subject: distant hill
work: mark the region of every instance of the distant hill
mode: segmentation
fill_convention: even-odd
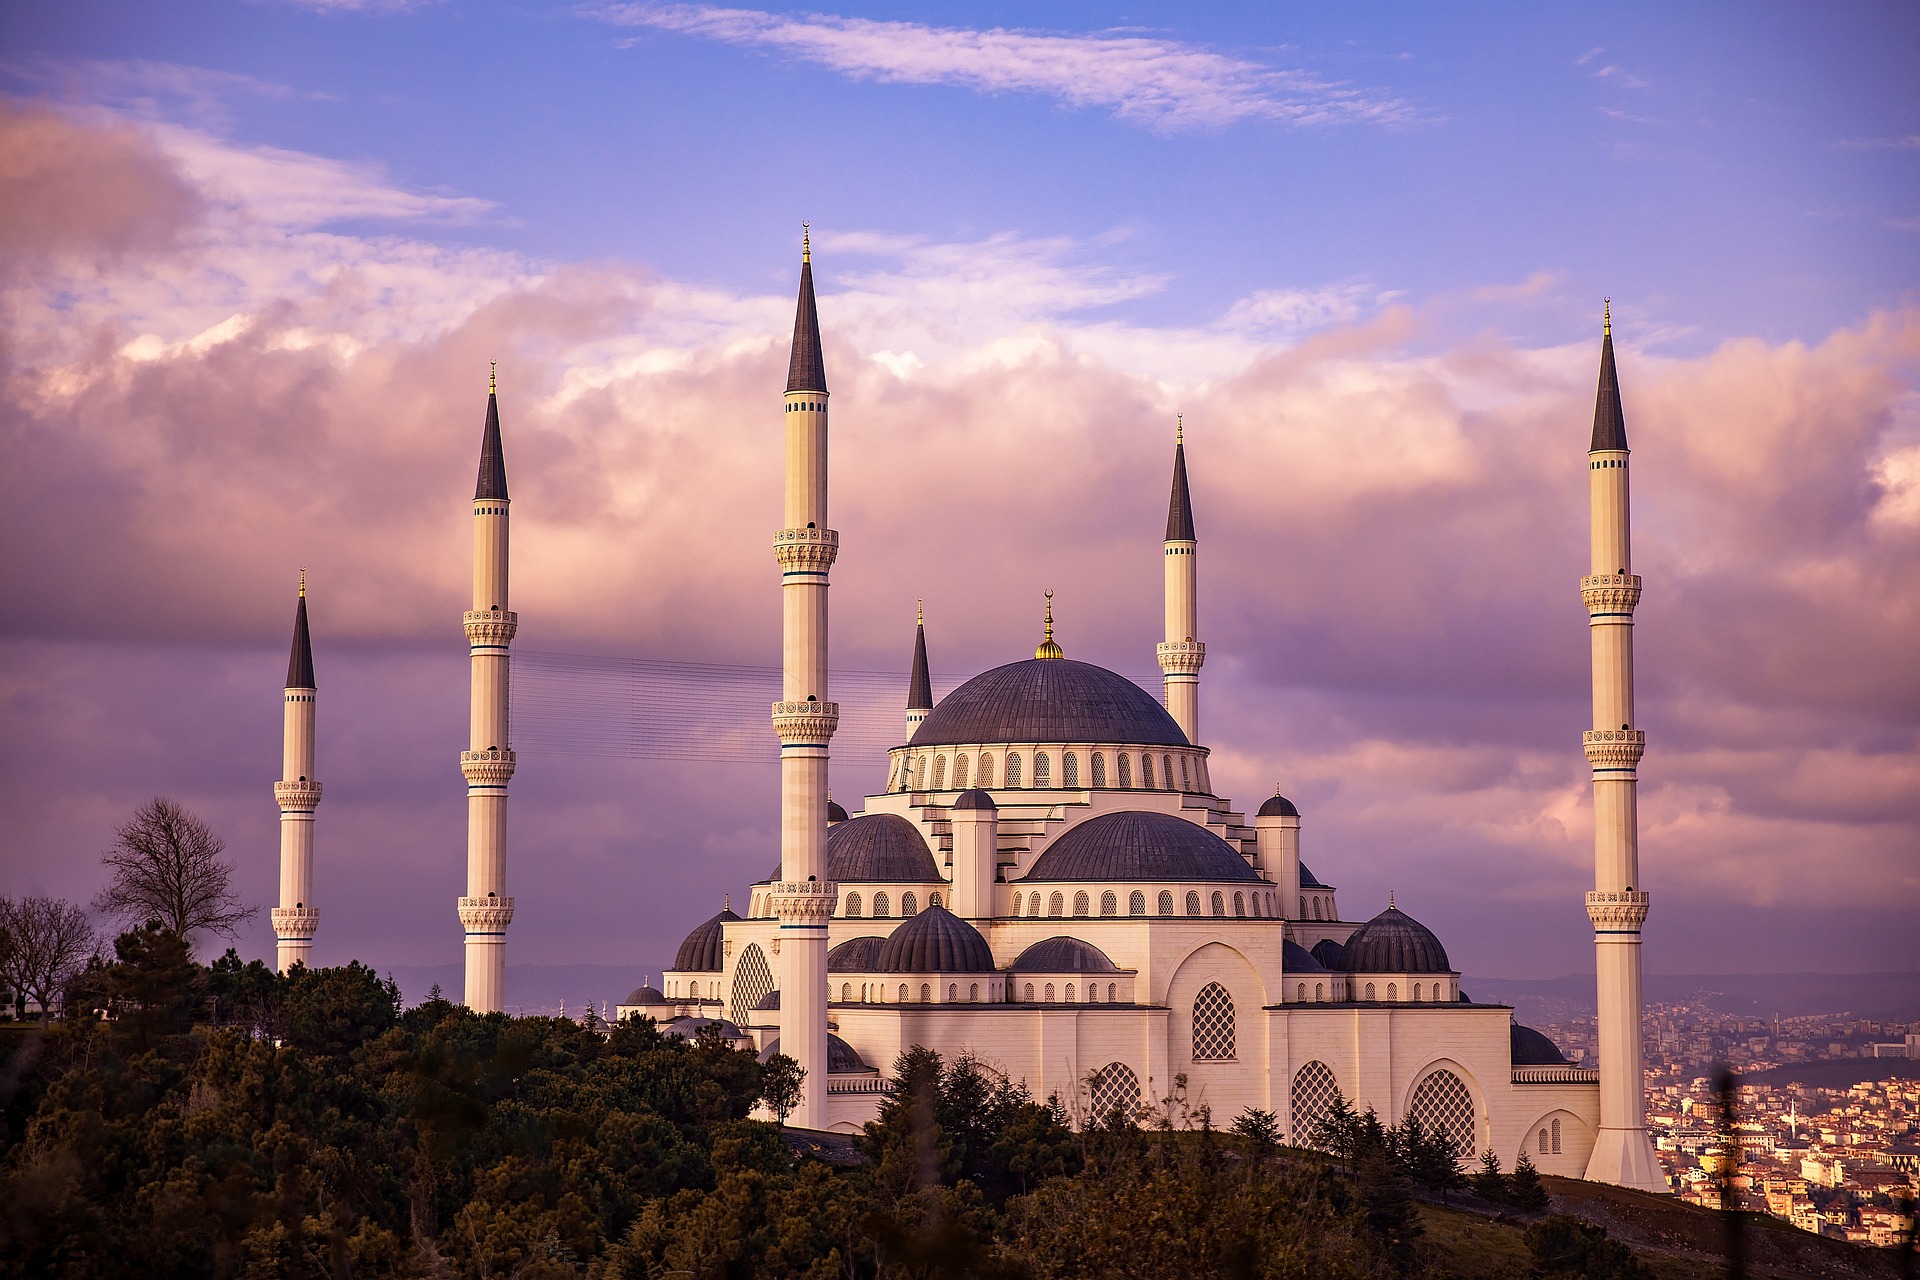
[[[1883,972],[1862,974],[1781,973],[1777,974],[1647,975],[1642,982],[1646,1002],[1702,1003],[1722,1013],[1761,1017],[1851,1013],[1880,1021],[1920,1020],[1920,973]],[[1595,1010],[1595,978],[1590,974],[1548,978],[1462,977],[1461,986],[1477,1001],[1512,1004],[1522,1023],[1558,1021]]]
[[[604,1001],[610,1012],[628,993],[649,979],[657,985],[661,971],[636,965],[563,965],[509,964],[506,971],[505,1012],[524,1015],[557,1013],[563,1005],[569,1014],[578,1014],[590,1000],[598,1010]],[[405,1004],[412,1006],[427,999],[432,987],[438,983],[445,997],[458,1003],[463,994],[464,970],[460,963],[431,966],[395,966],[381,971],[383,977],[390,973],[400,987]]]

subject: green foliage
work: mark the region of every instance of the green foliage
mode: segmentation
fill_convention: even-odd
[[[1507,1177],[1501,1170],[1498,1158],[1493,1149],[1489,1148],[1483,1152],[1479,1167],[1469,1180],[1472,1190],[1484,1199],[1497,1203],[1507,1203],[1510,1197],[1510,1189]]]
[[[1248,1107],[1238,1116],[1231,1127],[1231,1131],[1242,1140],[1250,1154],[1258,1158],[1264,1158],[1274,1153],[1280,1145],[1282,1134],[1277,1118],[1270,1112],[1261,1109]]]
[[[1531,1256],[1532,1275],[1543,1280],[1651,1280],[1654,1272],[1624,1245],[1609,1238],[1606,1229],[1566,1215],[1551,1215],[1533,1224],[1526,1230],[1525,1241]]]
[[[1541,1212],[1549,1207],[1549,1196],[1528,1154],[1523,1149],[1518,1156],[1514,1170],[1508,1178],[1508,1201],[1516,1207],[1528,1212]]]

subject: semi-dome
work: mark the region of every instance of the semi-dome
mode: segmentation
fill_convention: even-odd
[[[1362,925],[1348,938],[1340,959],[1340,968],[1349,973],[1451,973],[1451,967],[1443,947],[1433,932],[1390,904],[1388,909]]]
[[[943,973],[990,972],[996,968],[990,948],[978,930],[943,907],[932,906],[910,918],[891,933],[879,950],[874,971],[889,973]]]
[[[1329,971],[1337,971],[1341,969],[1341,960],[1344,949],[1341,943],[1333,939],[1323,939],[1312,947],[1310,955]]]
[[[778,1011],[781,1007],[781,994],[778,988],[766,992],[754,1006],[754,1011]]]
[[[1303,973],[1327,973],[1327,967],[1310,951],[1289,939],[1282,942],[1282,971],[1288,974]]]
[[[742,919],[728,908],[695,927],[680,944],[673,967],[675,972],[720,972],[723,968],[723,927],[725,923]]]
[[[1034,973],[1115,973],[1119,969],[1110,958],[1097,947],[1080,939],[1066,936],[1055,936],[1036,942],[1024,950],[1011,966],[1013,970]]]
[[[870,1072],[874,1069],[864,1062],[856,1051],[836,1034],[828,1033],[828,1070],[830,1074],[854,1074]],[[757,1057],[764,1063],[780,1051],[781,1038],[775,1037]]]
[[[668,1003],[667,997],[657,988],[651,985],[644,985],[631,991],[621,1003],[625,1005],[655,1005]]]
[[[1562,1052],[1550,1038],[1537,1030],[1515,1022],[1510,1028],[1510,1060],[1512,1065],[1565,1065],[1567,1060]]]
[[[1290,799],[1277,793],[1262,803],[1255,816],[1260,817],[1274,816],[1299,817],[1299,811]]]
[[[1172,814],[1144,811],[1121,811],[1095,817],[1068,830],[1050,844],[1023,878],[1028,881],[1259,881],[1258,873],[1223,839],[1198,824]]]
[[[1011,663],[977,675],[940,700],[913,734],[909,745],[985,743],[1062,742],[1187,746],[1189,742],[1159,700],[1125,677],[1092,664],[1061,658],[1037,658]]]
[[[877,935],[867,935],[849,939],[833,947],[828,953],[827,964],[828,972],[874,972],[880,950],[886,939]]]

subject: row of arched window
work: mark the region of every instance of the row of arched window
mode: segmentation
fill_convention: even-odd
[[[996,759],[992,752],[981,752],[975,762],[964,752],[952,758],[951,780],[947,754],[899,757],[888,790],[965,790],[970,786],[994,788]],[[1139,789],[1190,792],[1206,790],[1197,761],[1167,753],[1158,756],[1143,752],[1137,756]],[[1025,787],[1026,762],[1019,751],[1006,753],[1000,785],[1011,790]],[[1071,750],[1061,754],[1059,787],[1076,790],[1083,785],[1080,753]],[[1032,788],[1054,788],[1054,759],[1050,752],[1038,751],[1032,757]],[[1123,790],[1134,788],[1135,756],[1121,751],[1114,756],[1114,785]],[[1109,787],[1108,756],[1097,750],[1089,758],[1091,788],[1102,789]]]
[[[1051,982],[1041,983],[1037,989],[1034,982],[1026,982],[1021,990],[1020,1000],[1026,1003],[1056,1003],[1056,985]],[[1101,985],[1095,982],[1087,982],[1083,989],[1085,1003],[1096,1004],[1103,1003]],[[1064,1003],[1072,1004],[1081,1002],[1075,982],[1066,982],[1064,986]],[[1105,1004],[1118,1003],[1118,983],[1108,983],[1105,987]]]
[[[1415,982],[1411,988],[1411,1001],[1443,1002],[1452,998],[1445,983],[1437,982],[1426,984]],[[1389,981],[1385,986],[1385,1002],[1398,1002],[1400,998],[1398,984]],[[1364,1000],[1371,1002],[1380,999],[1376,993],[1376,984],[1369,982],[1364,985]]]
[[[872,894],[872,918],[890,918],[893,904],[888,893],[883,891]],[[862,917],[864,904],[860,892],[851,892],[846,895],[844,903],[844,915],[851,918]],[[917,895],[912,891],[906,891],[900,896],[901,917],[909,917],[918,914],[919,906]],[[929,906],[938,907],[943,905],[942,895],[937,891],[929,893]]]
[[[1234,917],[1277,918],[1277,899],[1273,893],[1233,891],[1230,902],[1224,891],[1214,891],[1208,900],[1212,916],[1225,918],[1230,912]],[[1030,894],[1014,893],[1013,914],[1017,917],[1064,917],[1067,913],[1067,900],[1063,892],[1055,891],[1043,901],[1042,894],[1037,891]],[[1093,901],[1089,892],[1080,890],[1073,895],[1071,915],[1077,918],[1092,917]],[[1098,913],[1101,918],[1119,916],[1119,898],[1115,890],[1101,892]],[[1156,897],[1157,915],[1164,917],[1176,916],[1174,891],[1161,890]],[[1148,915],[1145,891],[1135,890],[1129,894],[1127,915],[1136,917]],[[1185,915],[1192,917],[1204,916],[1203,899],[1198,891],[1190,890],[1185,893]]]
[[[1331,898],[1318,895],[1302,895],[1299,900],[1299,910],[1296,918],[1302,920],[1325,920],[1332,921],[1338,918]]]
[[[698,980],[667,981],[665,994],[670,998],[689,999],[719,999],[719,980],[712,980],[705,983],[706,990],[702,992],[702,982]]]
[[[842,1003],[895,1003],[904,1004],[916,1002],[912,984],[899,983],[896,988],[884,983],[864,982],[859,984],[857,990],[852,982],[843,982],[839,998]],[[982,998],[982,985],[977,982],[968,983],[964,996],[959,983],[949,983],[946,988],[945,1003],[979,1003]],[[933,983],[922,982],[918,986],[918,1003],[932,1003],[936,1001],[936,989]],[[984,993],[989,1001],[998,999],[998,983],[988,983]]]

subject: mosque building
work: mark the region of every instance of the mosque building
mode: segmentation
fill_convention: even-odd
[[[1337,1096],[1394,1124],[1408,1114],[1511,1167],[1523,1150],[1542,1171],[1665,1191],[1644,1126],[1638,933],[1648,905],[1637,869],[1636,769],[1645,741],[1632,712],[1631,622],[1641,582],[1630,570],[1626,442],[1608,317],[1591,448],[1592,564],[1581,584],[1593,635],[1594,728],[1584,735],[1595,791],[1596,890],[1586,896],[1599,962],[1599,1067],[1571,1066],[1548,1037],[1513,1022],[1511,1008],[1471,1001],[1441,939],[1393,902],[1364,920],[1342,918],[1335,888],[1302,862],[1302,813],[1277,791],[1248,814],[1214,792],[1200,729],[1197,519],[1178,434],[1164,539],[1165,619],[1159,699],[1116,672],[1069,657],[1054,637],[1050,599],[1038,649],[932,698],[924,620],[916,633],[901,744],[889,751],[887,788],[851,814],[828,798],[829,746],[839,718],[828,687],[828,582],[839,539],[828,519],[828,393],[809,250],[805,248],[784,406],[784,515],[773,541],[783,600],[783,689],[771,715],[781,746],[781,860],[761,883],[685,936],[670,970],[619,1006],[688,1035],[710,1023],[737,1043],[792,1056],[807,1072],[790,1125],[851,1132],[876,1115],[895,1057],[915,1045],[973,1058],[1061,1104],[1076,1122],[1178,1096],[1223,1124],[1250,1106],[1273,1112],[1289,1139],[1303,1142]],[[468,893],[457,904],[468,933],[467,1004],[497,1011],[513,899],[506,894],[507,650],[517,620],[507,607],[506,481],[496,397],[490,392],[477,495],[474,605],[464,618],[473,654]],[[282,965],[311,939],[312,689],[303,601],[289,681],[285,812]]]

